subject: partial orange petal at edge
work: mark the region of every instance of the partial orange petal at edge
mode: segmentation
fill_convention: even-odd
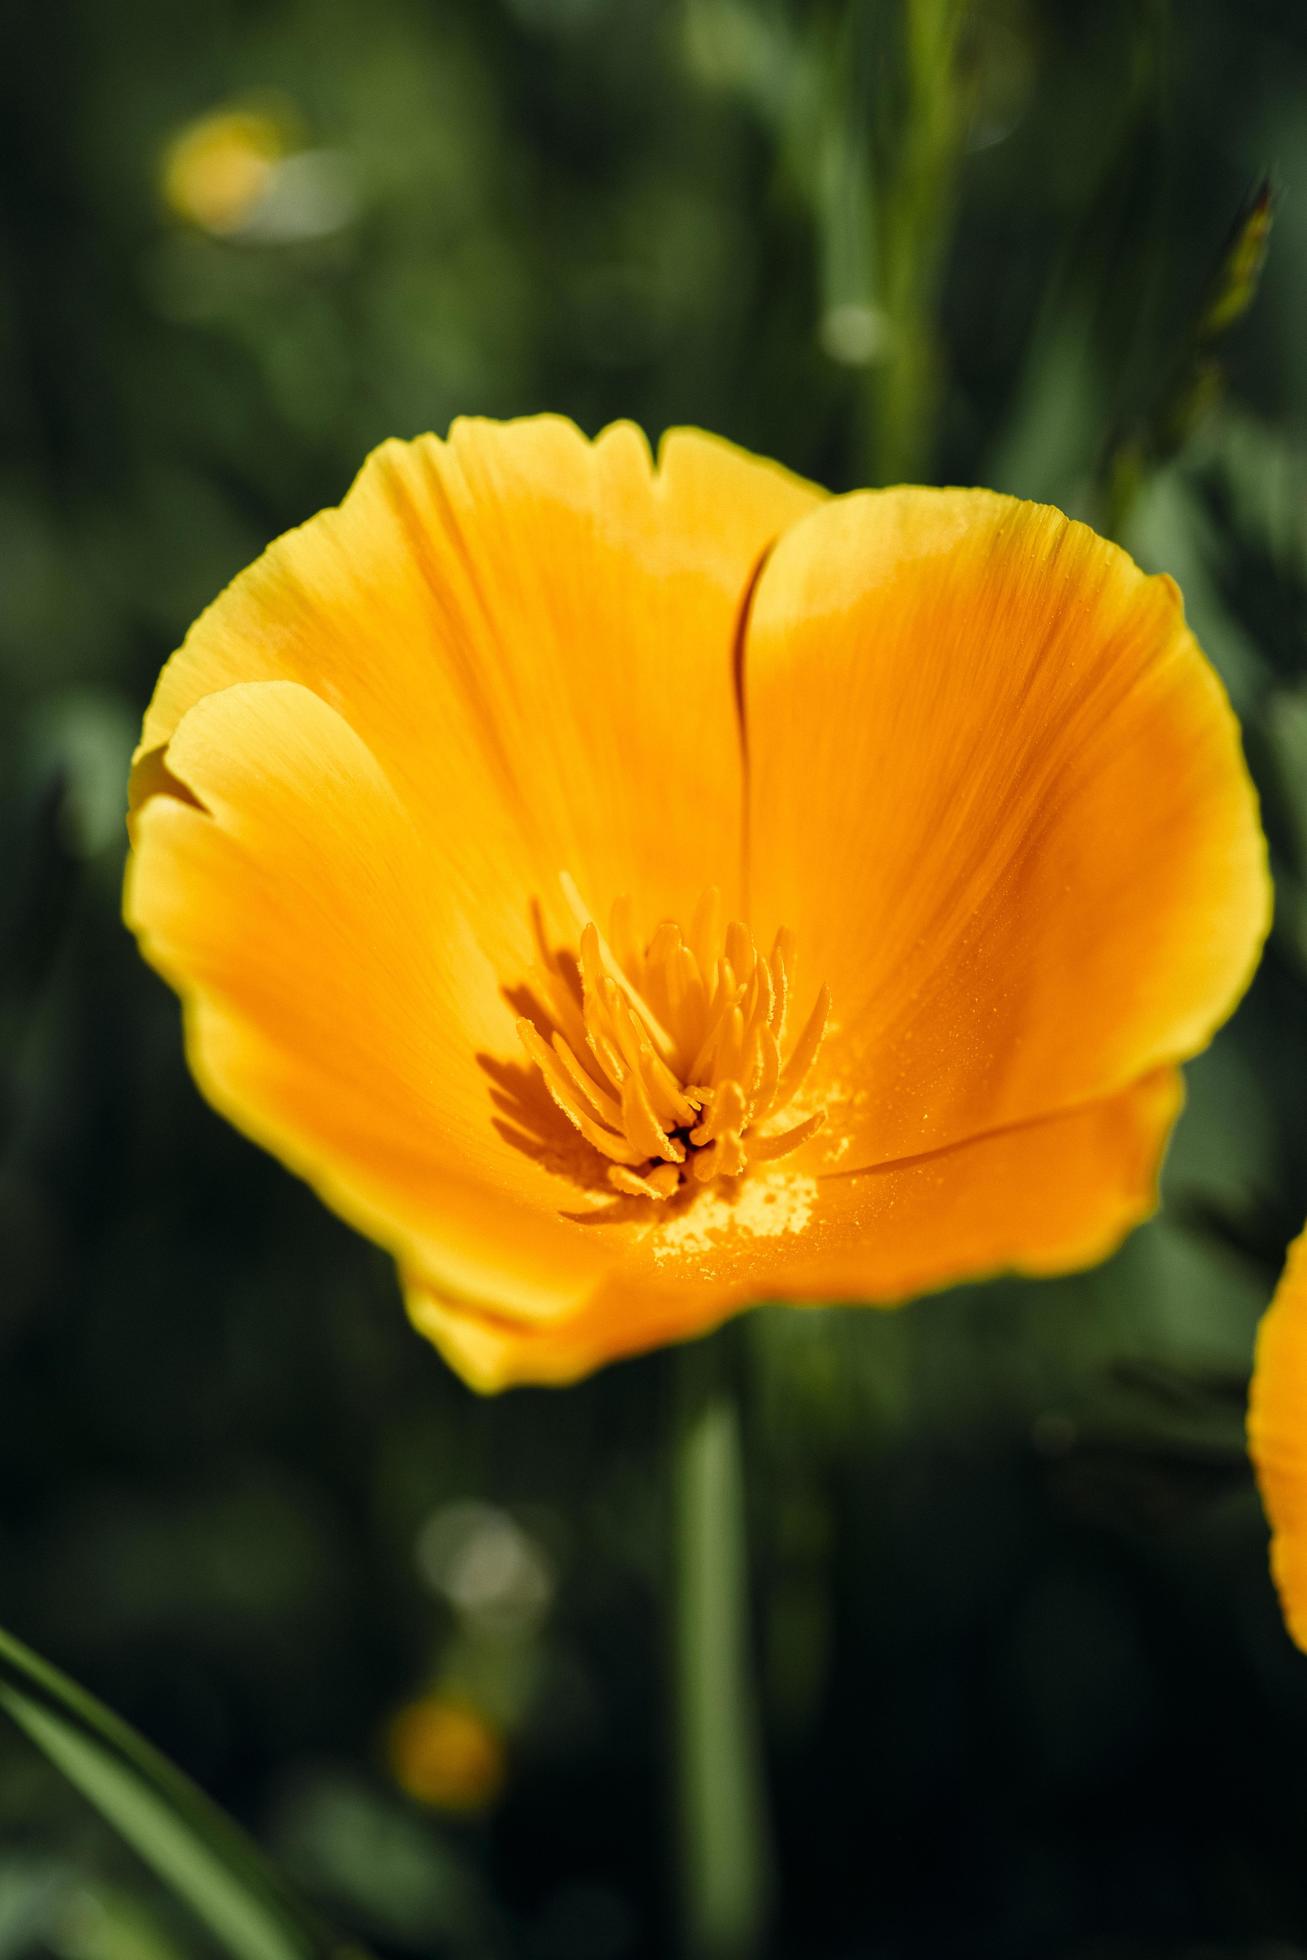
[[[1249,1448],[1272,1536],[1271,1567],[1289,1633],[1299,1647],[1307,1652],[1307,1229],[1290,1247],[1282,1278],[1258,1331],[1247,1421]]]

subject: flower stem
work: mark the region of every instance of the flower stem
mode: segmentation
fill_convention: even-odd
[[[734,1328],[677,1350],[671,1461],[675,1567],[673,1642],[676,1725],[676,1795],[683,1947],[687,1960],[749,1960],[762,1950],[771,1907],[771,1868],[759,1729],[749,1649],[747,1556],[739,1412],[734,1380]]]
[[[868,439],[873,482],[919,481],[928,468],[940,395],[942,358],[936,317],[945,250],[952,226],[957,170],[966,124],[959,77],[958,51],[970,0],[903,0],[901,57],[902,119],[881,190],[879,224],[881,299],[890,326],[887,358],[869,367],[871,426]]]

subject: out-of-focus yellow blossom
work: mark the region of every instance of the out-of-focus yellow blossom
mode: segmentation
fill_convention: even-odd
[[[162,189],[165,202],[174,215],[198,227],[223,235],[241,229],[262,199],[287,148],[285,123],[271,114],[248,108],[223,108],[190,122],[167,146],[162,165]]]
[[[463,1700],[432,1694],[408,1704],[391,1719],[386,1736],[387,1761],[394,1780],[409,1796],[428,1807],[461,1812],[480,1811],[492,1805],[502,1788],[505,1774],[505,1756],[501,1736],[478,1710]]]

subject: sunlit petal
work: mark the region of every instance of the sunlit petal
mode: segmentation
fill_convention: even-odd
[[[1307,1235],[1305,1231],[1290,1248],[1283,1277],[1259,1329],[1248,1416],[1249,1446],[1272,1536],[1271,1565],[1288,1629],[1296,1644],[1307,1652]]]
[[[559,894],[560,872],[583,881],[585,902],[604,917],[617,894],[636,891],[652,912],[685,917],[703,889],[705,860],[732,886],[738,885],[742,799],[734,659],[741,600],[758,561],[784,526],[816,503],[819,493],[783,471],[694,430],[667,435],[655,470],[643,435],[622,423],[591,444],[565,419],[546,416],[512,423],[456,422],[447,441],[388,442],[372,455],[340,509],[326,511],[277,542],[206,611],[163,674],[142,733],[142,761],[166,744],[189,705],[235,680],[295,679],[335,706],[368,746],[429,833],[432,854],[506,976],[530,957],[528,902],[534,895],[562,929],[573,925]]]
[[[140,811],[125,910],[146,955],[184,996],[190,1064],[206,1094],[230,1119],[307,1178],[345,1216],[400,1256],[431,1260],[451,1285],[480,1297],[511,1297],[523,1313],[559,1311],[605,1270],[600,1248],[558,1215],[554,1179],[536,1156],[510,1148],[496,1125],[495,1082],[477,1059],[501,1047],[507,1014],[493,969],[431,864],[428,842],[366,746],[334,709],[304,687],[285,682],[235,685],[198,704],[185,716],[169,751],[170,766],[196,800],[156,795]]]
[[[1195,1054],[1244,990],[1267,925],[1269,895],[1264,846],[1235,723],[1219,682],[1192,639],[1171,581],[1146,578],[1121,550],[1052,509],[984,492],[902,489],[837,499],[791,530],[772,553],[753,599],[746,664],[753,925],[793,927],[802,973],[831,987],[834,1023],[822,1065],[857,1101],[861,1161],[898,1157],[1117,1092],[1154,1066]]]

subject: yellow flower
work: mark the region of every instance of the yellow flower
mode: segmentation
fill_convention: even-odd
[[[162,162],[162,196],[174,214],[197,226],[221,234],[238,231],[261,200],[286,149],[286,135],[282,124],[270,114],[251,109],[229,108],[213,112],[189,124],[170,142]]]
[[[758,1299],[890,1301],[999,1267],[1048,1273],[1098,1259],[1153,1205],[1159,1156],[1182,1097],[1176,1064],[1202,1047],[1247,984],[1268,919],[1264,846],[1229,704],[1185,626],[1177,589],[1058,511],[982,491],[895,489],[836,498],[696,430],[669,433],[656,461],[629,424],[587,442],[566,420],[544,417],[503,425],[476,421],[374,453],[344,502],[281,539],[205,612],[159,681],[138,754],[127,914],[147,957],[184,998],[190,1064],[211,1101],[397,1257],[412,1318],[477,1387],[572,1379],[613,1357],[694,1334]]]
[[[493,1803],[502,1789],[505,1774],[504,1749],[499,1735],[470,1703],[434,1694],[403,1707],[391,1721],[386,1734],[387,1760],[396,1784],[417,1801],[431,1807],[455,1811],[477,1811]]]
[[[1307,1652],[1307,1339],[1307,1234],[1306,1230],[1290,1248],[1280,1284],[1259,1329],[1248,1413],[1249,1447],[1272,1536],[1271,1567],[1289,1633],[1298,1646]]]

